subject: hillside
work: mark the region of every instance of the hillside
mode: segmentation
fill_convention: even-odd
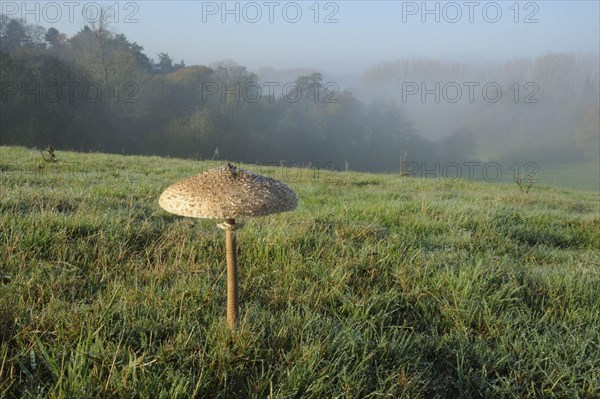
[[[255,397],[405,397],[415,398],[492,397],[597,398],[600,394],[600,219],[598,194],[535,185],[527,195],[514,184],[422,179],[381,175],[251,166],[241,166],[284,181],[298,193],[299,205],[295,212],[245,220],[245,227],[238,231],[242,323],[238,332],[228,331],[225,321],[225,243],[222,231],[211,220],[192,220],[168,214],[158,207],[157,198],[166,185],[222,162],[208,163],[177,159],[57,152],[58,162],[44,162],[39,152],[18,147],[0,147],[0,397],[17,398],[123,397],[206,398]]]

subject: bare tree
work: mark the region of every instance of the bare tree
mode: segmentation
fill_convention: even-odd
[[[108,65],[108,49],[109,43],[112,38],[113,34],[110,29],[110,17],[112,16],[112,12],[105,7],[100,7],[98,17],[94,20],[88,21],[90,30],[97,42],[98,46],[101,65],[103,73],[104,82],[106,87],[110,87]]]

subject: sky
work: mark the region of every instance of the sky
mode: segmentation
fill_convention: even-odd
[[[147,55],[155,60],[157,52],[167,52],[176,63],[183,59],[187,65],[201,64],[208,65],[223,60],[232,60],[248,67],[252,72],[265,65],[278,69],[307,68],[335,74],[360,74],[373,65],[405,58],[424,58],[471,63],[501,62],[517,57],[533,57],[551,52],[598,53],[600,45],[600,13],[598,1],[544,1],[526,2],[504,1],[428,1],[266,1],[159,1],[87,2],[67,1],[45,2],[2,1],[1,12],[48,28],[52,26],[72,37],[86,22],[82,16],[84,9],[92,20],[99,4],[110,8],[114,13],[112,29],[143,46]]]

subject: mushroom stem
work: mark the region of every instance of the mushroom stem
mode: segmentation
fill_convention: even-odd
[[[226,249],[227,271],[227,319],[229,326],[234,330],[237,326],[238,322],[239,306],[238,283],[237,257],[236,250],[236,243],[235,230],[236,228],[235,219],[226,219],[225,224],[229,227],[225,229],[226,239]]]

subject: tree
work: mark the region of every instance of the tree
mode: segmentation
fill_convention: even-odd
[[[310,75],[306,76],[301,76],[296,79],[295,83],[301,88],[303,92],[309,91],[313,92],[321,89],[322,76],[321,73],[315,72]]]
[[[18,48],[31,45],[31,42],[27,35],[26,29],[24,24],[15,19],[9,19],[6,23],[2,30],[2,35],[0,38],[0,49],[7,51],[12,51]]]
[[[173,72],[177,71],[183,68],[185,68],[185,63],[183,59],[180,62],[180,63],[174,65],[173,68]]]
[[[26,42],[26,46],[33,48],[37,50],[41,50],[46,49],[47,45],[45,40],[46,30],[43,26],[29,24],[25,24],[26,35],[27,37]]]
[[[98,19],[89,21],[89,30],[96,39],[99,55],[99,57],[102,69],[105,87],[110,87],[109,77],[108,54],[107,55],[109,43],[113,36],[113,35],[109,28],[111,12],[106,7],[101,7],[99,12]]]
[[[173,67],[172,60],[168,54],[169,53],[158,53],[157,56],[159,57],[159,61],[155,66],[158,72],[162,74],[167,74],[173,71]]]
[[[137,66],[145,72],[152,72],[152,64],[149,58],[143,53],[144,47],[139,45],[135,42],[129,42],[129,41],[124,34],[115,34],[113,42],[115,48],[120,50],[121,52],[126,53],[133,57]]]
[[[50,44],[56,46],[60,44],[60,33],[56,28],[52,27],[46,32],[44,39]]]

